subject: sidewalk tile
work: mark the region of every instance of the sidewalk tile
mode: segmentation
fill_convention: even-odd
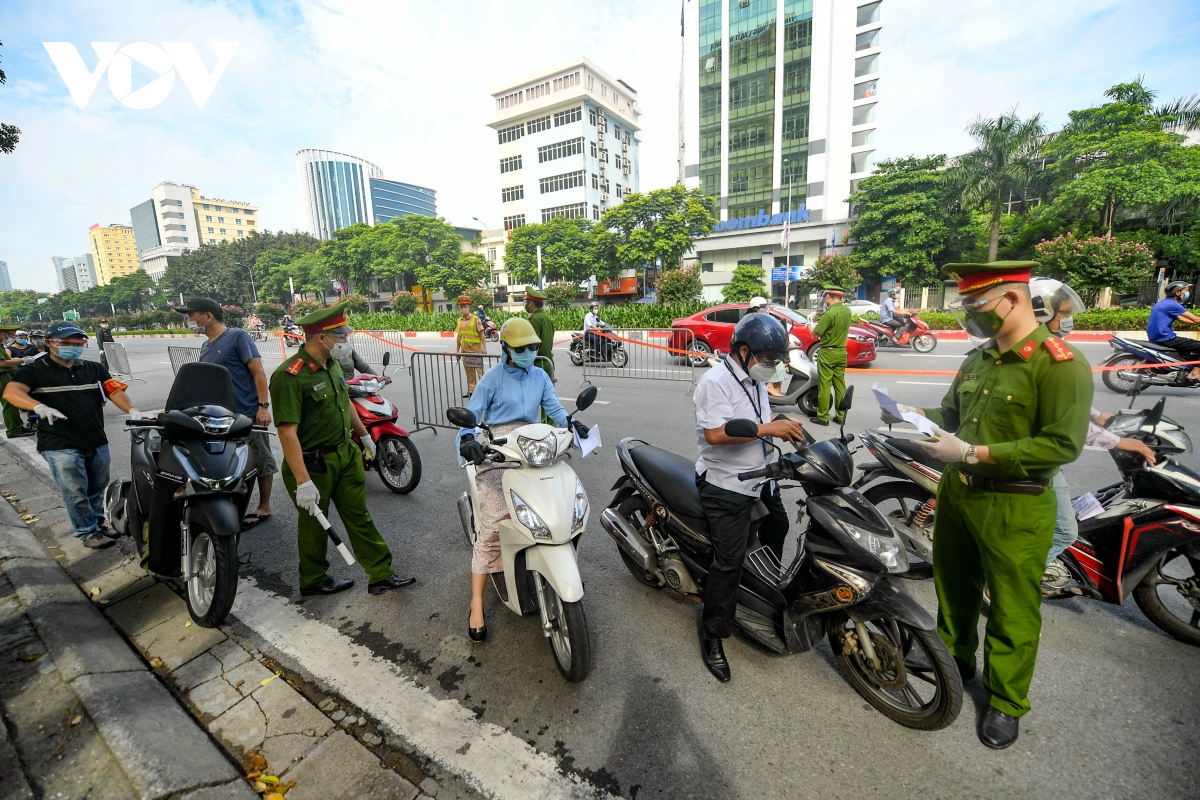
[[[300,762],[280,776],[283,781],[296,781],[296,786],[288,792],[288,800],[328,800],[332,798],[388,798],[392,800],[413,800],[418,794],[417,788],[396,773],[381,766],[377,757],[344,732],[336,731],[327,737]]]
[[[252,658],[247,651],[234,641],[226,639],[226,641],[214,646],[210,652],[220,663],[221,669],[227,671],[248,661]]]
[[[46,646],[57,668],[68,682],[86,674],[115,673],[145,670],[145,665],[93,605],[81,599],[71,603],[44,604],[27,608],[28,615]]]
[[[211,653],[203,653],[172,672],[169,677],[170,681],[182,691],[186,692],[201,684],[221,676],[222,670],[220,663]]]
[[[252,751],[259,749],[266,735],[266,719],[254,698],[244,698],[211,723],[209,727],[211,732],[231,751],[243,758]]]
[[[136,559],[129,558],[106,572],[84,582],[81,588],[95,602],[111,606],[152,586],[156,579],[143,570]],[[96,588],[100,589],[99,594],[94,595],[90,594]]]
[[[267,718],[267,737],[303,732],[307,730],[315,730],[320,737],[332,729],[333,725],[331,721],[281,677],[257,689],[252,695]]]
[[[259,796],[244,779],[238,780],[218,786],[207,787],[183,794],[177,800],[257,800]]]
[[[138,594],[107,607],[107,615],[115,625],[132,638],[172,618],[187,614],[185,602],[164,584],[158,583]]]
[[[185,613],[169,619],[133,637],[134,641],[141,651],[149,657],[159,657],[167,670],[173,670],[190,661],[213,646],[226,640],[225,636],[219,629],[202,627],[191,622],[190,616]]]
[[[189,691],[187,697],[198,710],[210,718],[218,717],[238,702],[242,700],[242,696],[223,677],[218,677],[198,685]]]
[[[260,687],[262,681],[271,677],[275,674],[259,662],[254,660],[250,660],[225,672],[225,678],[232,685],[244,696],[249,695]]]
[[[268,737],[264,741],[261,748],[261,753],[267,760],[273,770],[278,771],[286,770],[303,757],[321,740],[317,737],[299,733]]]

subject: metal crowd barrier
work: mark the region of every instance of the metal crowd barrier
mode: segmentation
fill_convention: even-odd
[[[111,374],[132,377],[132,372],[126,352],[122,344],[114,342],[107,342],[103,344],[103,352],[108,370]]]
[[[356,352],[370,365],[381,366],[384,352],[392,352],[391,367],[403,368],[405,364],[405,347],[396,331],[386,330],[376,330],[370,331],[362,330],[353,332],[350,338]]]
[[[503,356],[497,354],[441,353],[419,351],[411,353],[410,368],[412,379],[414,406],[414,423],[413,432],[428,428],[457,429],[446,420],[446,411],[451,407],[468,405],[469,397],[466,372],[462,361],[481,364],[483,373],[495,366]],[[534,362],[544,368],[550,360],[540,356]]]
[[[684,381],[694,386],[697,379],[696,374],[697,368],[692,359],[683,354],[692,350],[695,336],[691,330],[684,328],[654,329],[623,328],[606,331],[607,336],[616,337],[612,344],[620,344],[625,354],[625,364],[617,366],[611,361],[590,361],[585,357],[583,368],[583,384],[590,384],[592,377],[615,378],[634,378],[650,380]]]
[[[170,364],[175,375],[183,364],[195,362],[199,360],[200,352],[200,348],[176,346],[168,346],[167,351]]]

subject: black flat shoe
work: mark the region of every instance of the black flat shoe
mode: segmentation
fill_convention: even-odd
[[[965,661],[957,657],[954,657],[954,661],[958,669],[961,679],[964,683],[972,680],[975,676],[976,672],[975,668],[971,666]]]
[[[992,749],[1004,749],[1010,746],[1017,740],[1019,731],[1019,718],[1004,713],[993,707],[989,706],[985,712],[979,724],[978,735],[979,740],[986,746]]]
[[[380,594],[410,586],[416,582],[416,578],[400,578],[393,575],[380,581],[368,585],[368,592],[373,595]]]
[[[732,679],[729,664],[723,650],[723,639],[709,635],[701,629],[701,640],[702,658],[710,673],[721,682],[728,682]]]
[[[830,424],[828,420],[822,420],[815,418],[810,418],[809,420],[810,424],[821,426],[827,426]]]
[[[482,642],[486,640],[487,634],[487,629],[486,624],[483,626],[478,628],[470,627],[470,621],[468,621],[469,638],[474,642]]]
[[[301,596],[305,597],[321,595],[332,595],[350,589],[354,584],[353,580],[331,578],[320,586],[308,589],[301,588],[300,592]]]

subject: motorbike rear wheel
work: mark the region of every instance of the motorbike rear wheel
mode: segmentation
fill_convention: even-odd
[[[486,341],[493,342],[499,342],[499,330],[493,329],[486,333],[485,337]]]
[[[1137,381],[1137,372],[1146,372],[1146,370],[1107,370],[1102,373],[1102,379],[1106,387],[1115,393],[1129,395],[1133,390]],[[1141,358],[1131,354],[1120,354],[1109,358],[1104,364],[1105,367],[1122,367],[1147,363]]]
[[[1191,645],[1200,646],[1200,546],[1193,545],[1189,548],[1177,548],[1167,551],[1133,591],[1136,603],[1150,621],[1171,636]]]
[[[937,338],[931,333],[919,334],[913,338],[911,343],[914,350],[919,353],[930,353],[937,347]]]
[[[408,438],[392,435],[380,437],[377,443],[377,457],[375,461],[376,470],[385,486],[395,493],[406,494],[414,490],[421,480],[422,474],[421,460],[416,448]]]
[[[586,619],[581,601],[563,602],[553,588],[540,574],[534,573],[537,602],[541,608],[545,608],[550,627],[547,638],[557,665],[564,678],[571,682],[582,682],[590,671],[591,654]]]
[[[895,525],[901,526],[915,537],[928,543],[922,552],[915,552],[913,546],[905,539],[905,547],[909,561],[909,570],[899,576],[912,579],[926,579],[932,577],[933,572],[932,555],[934,514],[931,513],[923,527],[915,524],[914,518],[931,496],[925,489],[906,481],[891,481],[872,486],[863,492],[863,497],[874,506]]]
[[[584,358],[582,346],[573,341],[569,349],[571,363],[578,367],[583,366]]]
[[[948,649],[936,631],[913,628],[900,620],[885,618],[864,623],[879,665],[875,668],[860,649],[853,622],[842,614],[829,629],[828,637],[839,664],[854,688],[864,699],[887,717],[907,727],[922,730],[939,730],[952,724],[961,711],[963,696],[961,677]]]
[[[813,387],[801,395],[798,401],[798,406],[802,413],[810,417],[816,417],[819,411],[818,407],[819,395],[817,387]]]
[[[192,578],[186,582],[186,603],[190,617],[199,626],[209,628],[215,627],[222,623],[230,610],[236,595],[238,575],[238,536],[217,536],[201,528],[193,536],[190,549],[192,560]]]

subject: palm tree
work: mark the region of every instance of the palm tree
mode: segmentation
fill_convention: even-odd
[[[993,262],[997,258],[1001,220],[1013,197],[1025,197],[1041,189],[1045,176],[1040,154],[1041,141],[1046,136],[1040,113],[1027,120],[1019,119],[1015,108],[997,118],[978,117],[966,130],[979,143],[976,149],[960,157],[946,172],[945,179],[952,188],[956,200],[965,208],[978,208],[988,217],[990,224],[988,260]]]
[[[1194,94],[1190,96],[1177,98],[1168,103],[1153,106],[1157,91],[1144,86],[1144,76],[1138,75],[1132,83],[1115,85],[1103,94],[1114,101],[1143,107],[1155,117],[1162,119],[1165,128],[1184,133],[1200,128],[1200,97]]]

